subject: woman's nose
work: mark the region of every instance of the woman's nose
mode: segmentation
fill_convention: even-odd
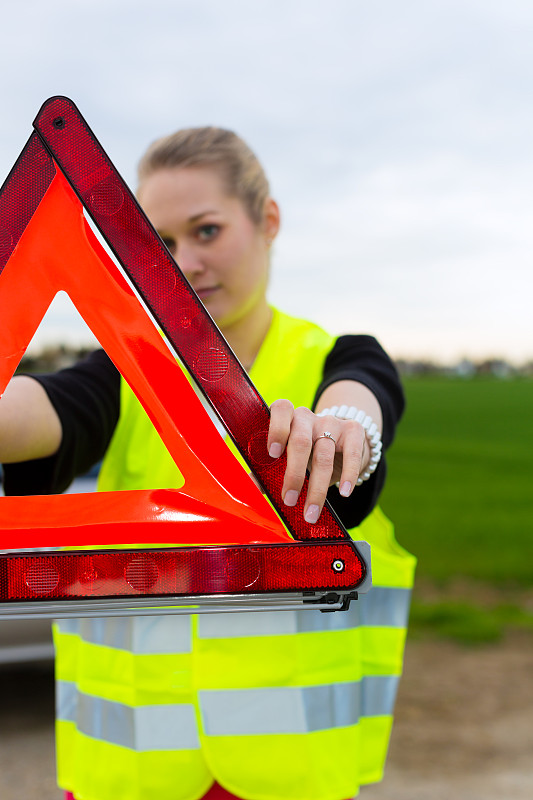
[[[204,266],[199,256],[193,247],[188,246],[185,244],[181,244],[176,248],[175,259],[182,272],[189,278],[190,276],[199,274],[204,270]]]

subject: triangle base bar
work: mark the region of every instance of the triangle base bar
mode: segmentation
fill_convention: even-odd
[[[116,599],[105,601],[85,601],[81,603],[66,601],[47,604],[21,603],[14,614],[12,605],[0,603],[0,621],[16,619],[69,619],[135,616],[148,616],[251,612],[304,610],[337,611],[347,610],[352,600],[357,600],[358,592],[352,592],[298,594],[253,596],[245,597],[241,595],[226,595],[214,602],[211,597],[201,598],[170,598],[158,600],[161,605],[156,606],[150,605],[147,598],[122,602]]]
[[[365,578],[354,542],[314,542],[265,545],[245,545],[134,549],[118,549],[0,553],[0,602],[27,600],[61,600],[114,597],[134,597],[140,594],[147,597],[220,595],[227,594],[328,590],[349,590],[357,588]]]

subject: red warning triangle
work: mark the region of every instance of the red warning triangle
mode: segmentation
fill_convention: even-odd
[[[331,590],[350,591],[363,582],[367,570],[364,559],[328,505],[324,508],[318,525],[307,524],[303,517],[303,497],[294,509],[280,503],[286,458],[270,459],[266,446],[270,411],[71,100],[54,96],[43,105],[35,121],[33,133],[0,192],[0,310],[3,332],[0,342],[0,393],[4,390],[56,293],[64,290],[143,405],[186,481],[182,489],[0,499],[0,549],[85,546],[96,547],[168,542],[183,545],[177,550],[149,550],[154,576],[148,592],[142,568],[137,582],[125,579],[129,565],[116,567],[121,577],[97,592],[95,575],[111,574],[120,559],[141,557],[132,553],[90,552],[75,556],[57,552],[46,556],[0,555],[0,600],[83,596],[190,595],[221,593]],[[158,329],[164,332],[166,339],[210,402],[270,499],[272,507],[228,450]],[[67,592],[60,569],[72,568],[74,561],[88,575],[87,594]],[[193,562],[198,571],[193,585],[176,583],[176,574],[186,565],[190,576]],[[120,263],[118,267],[94,234],[87,214]],[[154,558],[166,558],[171,551],[172,566],[155,565]],[[96,558],[102,561],[94,574]]]

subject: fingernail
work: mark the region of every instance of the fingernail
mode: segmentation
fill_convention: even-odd
[[[316,523],[319,515],[319,506],[314,504],[309,506],[304,515],[305,520],[309,523]]]
[[[270,445],[269,451],[269,455],[273,458],[278,458],[281,456],[282,452],[282,445],[279,443],[275,442]]]
[[[295,490],[288,490],[285,495],[284,500],[285,505],[290,506],[295,506],[298,500],[298,492]]]
[[[339,491],[339,492],[343,497],[347,497],[350,495],[351,489],[351,483],[347,481],[346,481],[340,486]]]

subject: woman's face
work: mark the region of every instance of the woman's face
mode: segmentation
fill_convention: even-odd
[[[269,263],[268,248],[278,228],[277,205],[268,199],[263,222],[257,225],[251,220],[240,200],[227,194],[221,177],[216,170],[206,167],[160,168],[144,180],[139,190],[139,200],[145,212],[211,315],[222,329],[232,326],[265,305]]]

